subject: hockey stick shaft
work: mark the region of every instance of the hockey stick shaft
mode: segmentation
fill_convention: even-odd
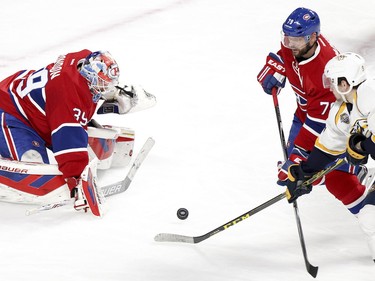
[[[276,203],[282,199],[286,197],[286,192],[284,192],[251,210],[239,216],[207,233],[200,236],[190,236],[168,233],[160,233],[155,236],[154,240],[158,242],[176,242],[189,243],[194,244],[199,243],[211,237],[216,234],[225,230],[232,226],[237,224],[264,209]],[[341,159],[325,169],[320,172],[315,174],[310,180],[303,183],[305,185],[310,182],[314,182],[333,170],[338,167],[345,163],[345,161]]]
[[[278,99],[277,95],[277,91],[274,87],[272,90],[272,94],[275,112],[277,121],[279,134],[280,140],[285,162],[288,158],[288,156],[286,142],[283,127],[281,116]]]
[[[293,206],[295,214],[296,222],[298,230],[299,238],[301,246],[306,267],[307,271],[315,278],[317,274],[318,268],[310,264],[308,260],[306,246],[301,223],[297,201],[296,199],[293,203]],[[277,88],[272,88],[272,94],[278,127],[281,145],[284,156],[285,162],[288,158],[287,148],[285,138],[282,122],[278,99],[277,94]]]
[[[246,219],[264,209],[272,205],[286,197],[286,193],[284,192],[262,204],[251,210],[235,218],[207,233],[203,235],[199,236],[191,237],[193,236],[187,236],[176,234],[165,233],[161,233],[155,236],[154,240],[158,242],[177,242],[190,243],[194,244],[199,243],[209,238],[218,233],[223,231],[236,224]]]
[[[133,163],[124,180],[108,185],[101,187],[104,196],[107,197],[124,192],[128,189],[134,177],[140,166],[154,145],[155,143],[154,139],[148,138],[141,149]],[[26,211],[26,215],[36,214],[41,212],[50,210],[72,204],[74,202],[73,199],[67,199],[61,201],[43,205]]]

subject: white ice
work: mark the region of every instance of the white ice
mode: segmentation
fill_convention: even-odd
[[[281,25],[291,11],[300,6],[312,8],[320,14],[322,31],[340,51],[355,51],[363,55],[369,63],[375,63],[375,21],[373,0],[302,1],[198,0],[122,0],[102,1],[12,0],[2,4],[0,12],[0,73],[1,79],[20,69],[42,67],[56,59],[61,54],[86,48],[91,50],[108,49],[119,63],[123,82],[140,84],[158,98],[158,104],[153,109],[124,116],[96,117],[101,122],[129,127],[136,131],[136,151],[150,135],[157,142],[126,193],[108,199],[109,212],[101,219],[66,207],[28,217],[24,213],[29,206],[0,203],[0,280],[61,281],[71,280],[90,281],[146,281],[222,281],[313,280],[305,269],[292,206],[283,200],[238,224],[196,245],[154,242],[153,237],[162,231],[195,236],[201,235],[248,211],[284,191],[276,183],[276,162],[283,159],[272,99],[263,93],[255,78],[269,51],[278,51]],[[324,281],[375,280],[375,267],[356,219],[322,186],[299,200],[300,213],[310,262],[319,267],[318,280]],[[279,97],[284,129],[287,135],[295,105],[293,95],[288,85]],[[100,183],[110,183],[124,176],[126,168],[101,174]],[[179,221],[175,214],[179,207],[189,208],[190,216],[186,221]]]

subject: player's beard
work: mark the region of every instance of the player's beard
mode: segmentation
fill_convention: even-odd
[[[302,49],[292,49],[293,56],[298,60],[298,59],[302,60],[307,58],[305,57],[304,57],[314,46],[316,42],[315,42],[311,44],[310,43],[309,41]]]

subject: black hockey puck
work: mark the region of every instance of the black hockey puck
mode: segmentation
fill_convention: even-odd
[[[182,220],[184,220],[188,217],[189,213],[187,209],[185,208],[182,208],[178,209],[177,213],[177,217]]]

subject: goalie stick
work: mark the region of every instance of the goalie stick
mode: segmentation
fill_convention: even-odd
[[[117,194],[125,192],[129,187],[136,173],[146,157],[154,145],[155,143],[154,139],[150,137],[146,141],[138,154],[126,176],[124,179],[115,183],[111,184],[101,187],[104,196],[107,197]],[[31,215],[61,207],[67,205],[72,204],[74,199],[67,199],[59,202],[51,203],[40,206],[26,211],[26,215]]]
[[[272,205],[286,197],[286,192],[284,192],[249,211],[222,225],[207,233],[200,236],[188,236],[176,234],[168,233],[160,233],[155,236],[154,240],[158,242],[180,242],[185,243],[196,244],[201,242],[213,236],[246,219],[264,209]],[[303,185],[309,185],[311,184],[333,170],[337,168],[347,162],[343,159],[339,159],[334,163],[330,166],[323,170],[315,174],[308,180],[303,183]]]
[[[104,195],[106,197],[121,193],[127,190],[140,166],[154,145],[155,143],[154,139],[150,138],[148,138],[138,154],[129,171],[127,175],[124,180],[102,187],[101,188]]]

